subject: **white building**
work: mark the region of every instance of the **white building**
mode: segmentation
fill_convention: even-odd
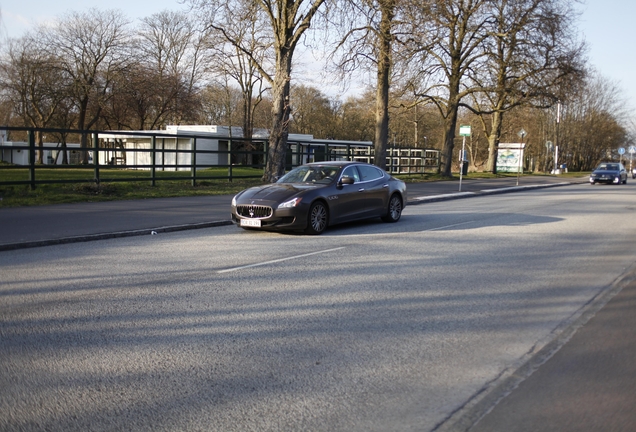
[[[5,142],[1,142],[3,147],[0,152],[0,161],[18,165],[29,165],[29,150],[28,143],[24,142]],[[48,165],[61,165],[63,161],[63,151],[59,143],[43,143],[42,149],[43,153],[43,164]],[[80,160],[80,143],[71,143],[66,145],[67,161],[70,164],[78,164]],[[36,151],[41,150],[36,144]]]
[[[230,148],[233,140],[237,140],[237,144],[241,142],[242,129],[238,127],[215,126],[201,125],[181,125],[179,126],[168,126],[165,131],[125,131],[100,134],[100,146],[99,163],[130,166],[139,169],[149,169],[152,165],[152,140],[154,135],[155,145],[155,168],[162,170],[192,170],[192,155],[196,146],[196,169],[203,169],[215,166],[230,166],[230,151],[238,148]],[[328,140],[316,140],[312,135],[302,134],[289,134],[288,140],[294,165],[311,161],[318,157],[323,157],[326,145],[333,154],[345,154],[348,148],[362,149],[366,153],[372,146],[371,142]],[[256,130],[253,135],[252,142],[262,152],[264,143],[269,136],[266,130]]]
[[[270,136],[266,130],[260,129],[255,131],[251,142],[253,150],[245,150],[241,128],[209,125],[182,125],[169,127],[160,131],[120,131],[102,132],[98,134],[99,142],[98,161],[100,165],[118,165],[133,169],[150,169],[153,165],[153,138],[154,140],[154,166],[156,170],[173,171],[190,171],[193,166],[193,156],[196,150],[196,169],[203,169],[216,166],[228,166],[253,151],[255,164],[262,163],[264,144]],[[372,142],[365,141],[321,140],[308,134],[290,134],[287,139],[291,150],[287,158],[288,164],[299,165],[307,162],[338,159],[344,159],[349,156],[356,160],[367,161],[372,160]],[[17,165],[29,165],[29,148],[26,142],[4,142],[0,154],[0,160]],[[57,143],[44,143],[43,148],[43,161],[45,165],[62,164],[62,152],[61,145]],[[67,144],[67,161],[71,164],[79,164],[81,159],[80,143]],[[89,163],[93,163],[94,151],[89,143]],[[235,160],[230,160],[232,154]]]

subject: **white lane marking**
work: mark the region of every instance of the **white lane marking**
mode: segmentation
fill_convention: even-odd
[[[441,227],[433,228],[421,231],[422,232],[427,232],[440,230],[454,227],[472,223],[476,221],[467,221],[469,222],[465,222],[454,224]]]
[[[248,265],[221,270],[217,271],[218,274],[236,271],[249,268],[267,265],[286,261],[301,258],[318,254],[327,253],[343,249],[346,247],[335,248],[326,250],[318,251],[310,253],[284,258],[269,261]]]

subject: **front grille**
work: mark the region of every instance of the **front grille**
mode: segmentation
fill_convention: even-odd
[[[238,205],[236,209],[238,215],[248,218],[267,218],[271,216],[273,212],[272,208],[268,206],[256,205]]]

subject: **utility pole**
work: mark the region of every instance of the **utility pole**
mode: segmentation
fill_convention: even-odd
[[[554,171],[555,175],[557,173],[558,165],[558,156],[559,134],[560,119],[561,113],[561,101],[557,101],[557,109],[556,130],[555,145],[554,150],[555,148],[554,159]]]
[[[519,186],[519,180],[520,174],[523,169],[523,165],[522,160],[524,144],[524,138],[526,134],[526,132],[523,128],[519,131],[518,135],[519,135],[521,139],[521,143],[519,146],[518,160],[517,179],[516,185]]]
[[[415,107],[415,111],[414,128],[414,146],[417,147],[418,145],[418,124],[417,109],[418,105],[416,103]]]

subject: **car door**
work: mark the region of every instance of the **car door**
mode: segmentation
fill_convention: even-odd
[[[349,178],[353,180],[353,184],[339,184],[334,195],[329,197],[330,205],[330,215],[334,223],[342,222],[360,217],[365,212],[364,203],[364,198],[362,194],[364,190],[360,185],[361,178],[358,169],[352,165],[345,168],[340,176],[340,181],[344,178]]]
[[[627,172],[624,166],[625,165],[620,164],[619,166],[620,170],[620,181],[622,182],[626,182],[627,178]]]
[[[371,216],[375,216],[384,214],[388,205],[388,198],[389,186],[387,177],[384,171],[377,167],[369,165],[357,165],[360,172],[361,180],[360,184],[364,201],[363,205],[365,209],[365,213]]]

